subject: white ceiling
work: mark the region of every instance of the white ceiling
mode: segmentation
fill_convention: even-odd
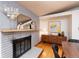
[[[52,12],[53,13],[60,12],[61,11],[65,11],[72,8],[79,6],[79,4],[78,6],[79,2],[78,1],[74,2],[76,1],[18,1],[18,2],[21,6],[30,10],[36,14],[36,15],[41,16]]]

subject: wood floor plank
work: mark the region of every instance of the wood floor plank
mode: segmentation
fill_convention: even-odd
[[[52,44],[41,42],[37,45],[36,46],[36,47],[44,49],[43,50],[43,51],[41,55],[38,57],[43,58],[54,58],[54,54],[51,46],[52,46]],[[62,56],[62,47],[60,46],[58,46],[59,48],[58,54],[61,56]]]

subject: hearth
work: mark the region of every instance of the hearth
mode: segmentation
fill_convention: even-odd
[[[25,37],[13,40],[13,58],[17,58],[24,54],[26,52],[30,49],[31,49],[31,36],[27,36],[29,37]]]

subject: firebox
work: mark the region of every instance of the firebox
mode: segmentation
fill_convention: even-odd
[[[25,37],[13,40],[13,58],[17,58],[24,54],[26,52],[30,49],[31,49],[31,36],[27,36],[29,37]]]

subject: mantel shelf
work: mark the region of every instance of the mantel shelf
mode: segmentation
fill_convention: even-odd
[[[12,32],[10,33],[15,32],[35,32],[39,30],[33,29],[26,29],[28,30],[24,29],[2,29],[4,30],[0,30],[0,32],[8,33]]]

